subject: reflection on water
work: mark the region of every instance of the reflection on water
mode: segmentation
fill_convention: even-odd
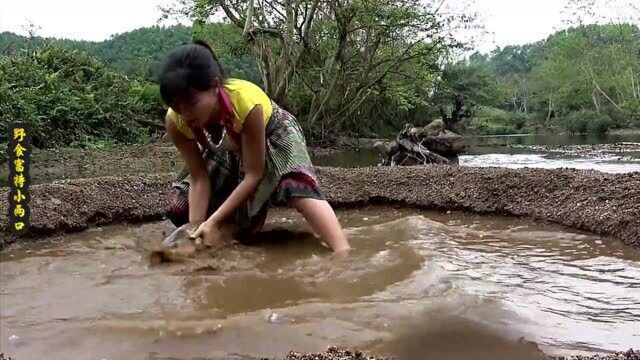
[[[485,154],[483,155],[461,155],[459,164],[463,166],[482,167],[530,168],[544,168],[548,169],[559,168],[570,168],[587,170],[589,169],[611,173],[625,173],[629,172],[640,171],[640,159],[631,159],[621,160],[619,156],[600,156],[596,158],[592,157],[585,158],[581,157],[565,157],[559,158],[548,155],[526,154]]]
[[[640,302],[640,250],[607,239],[513,218],[377,209],[340,212],[340,218],[355,248],[349,257],[333,257],[312,236],[304,235],[305,225],[293,212],[273,212],[269,226],[292,231],[270,232],[270,242],[248,246],[232,245],[186,262],[150,267],[139,244],[160,236],[166,224],[106,227],[45,242],[6,249],[0,256],[2,287],[0,295],[0,348],[19,359],[41,358],[42,353],[49,359],[90,358],[144,358],[151,353],[158,358],[254,358],[283,355],[290,350],[320,351],[333,344],[410,356],[417,344],[432,344],[433,351],[457,350],[444,357],[471,355],[489,341],[506,351],[503,335],[515,338],[522,336],[550,352],[623,350],[640,342]],[[467,348],[459,348],[459,339],[474,339]],[[8,341],[11,335],[19,336],[20,342]]]
[[[604,172],[615,173],[622,173],[640,171],[640,150],[627,151],[613,147],[605,150],[582,148],[576,151],[569,148],[565,149],[561,148],[550,149],[539,146],[591,145],[596,144],[611,144],[619,142],[631,142],[640,143],[640,134],[632,135],[624,135],[607,134],[599,136],[593,135],[524,135],[502,136],[477,136],[464,138],[468,145],[466,153],[460,156],[459,165],[466,166],[521,168],[525,167],[534,168],[562,168],[591,169]],[[314,164],[321,166],[349,167],[368,166],[376,166],[380,161],[380,157],[376,150],[348,150],[332,155],[313,158]]]
[[[609,144],[619,142],[640,142],[640,134],[609,134],[580,134],[576,135],[566,134],[561,135],[555,134],[514,135],[492,136],[479,136],[465,137],[465,141],[471,146],[493,146],[516,145],[581,145],[604,144]]]

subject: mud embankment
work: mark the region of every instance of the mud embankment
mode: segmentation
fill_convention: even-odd
[[[431,348],[425,347],[417,355],[399,358],[403,360],[414,360],[426,358],[433,358],[453,360],[474,359],[513,360],[517,359],[524,360],[543,360],[547,359],[562,360],[640,360],[640,351],[636,351],[631,349],[610,354],[583,356],[579,355],[559,356],[549,357],[540,352],[533,351],[523,352],[521,347],[515,351],[507,351],[503,352],[492,348],[493,352],[490,357],[482,353],[471,356],[467,353],[463,355],[456,355],[447,357],[427,356],[432,354]],[[390,360],[395,358],[387,357],[374,357],[359,351],[353,351],[331,347],[326,352],[322,353],[313,353],[307,354],[294,352],[290,352],[286,357],[280,360]],[[486,347],[480,349],[487,351]],[[448,354],[456,352],[448,351]]]
[[[610,174],[593,171],[561,169],[524,169],[480,168],[441,166],[422,167],[370,168],[340,169],[336,168],[318,168],[321,185],[329,201],[336,207],[346,207],[385,203],[421,208],[528,217],[616,238],[628,244],[640,247],[640,173]],[[149,221],[162,219],[168,204],[167,194],[173,174],[167,173],[55,181],[51,183],[32,185],[30,189],[31,228],[27,238],[34,238],[72,231],[78,231],[94,226],[112,223]],[[8,187],[0,190],[0,208],[4,210],[0,216],[0,246],[17,240],[7,230]]]

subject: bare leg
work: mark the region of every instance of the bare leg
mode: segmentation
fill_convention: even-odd
[[[333,251],[339,253],[344,253],[350,250],[351,248],[343,232],[335,214],[331,206],[326,201],[310,198],[295,198],[290,202],[303,216],[310,226]]]

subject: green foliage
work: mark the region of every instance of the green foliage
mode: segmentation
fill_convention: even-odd
[[[622,119],[627,121],[626,126],[631,127],[640,128],[640,98],[633,101],[626,102],[622,107]]]
[[[139,91],[127,77],[113,72],[88,54],[52,45],[44,45],[34,50],[27,50],[13,56],[0,58],[0,134],[2,142],[6,141],[8,127],[11,122],[27,122],[32,129],[32,140],[35,147],[48,148],[60,146],[85,146],[91,143],[109,144],[122,143],[140,143],[150,140],[151,132],[147,125],[142,125],[141,121],[152,123],[159,123],[158,110],[149,114],[149,108],[161,109],[161,105],[151,94],[153,90]]]
[[[143,114],[149,116],[153,119],[160,119],[164,118],[166,110],[160,95],[160,90],[158,84],[138,80],[131,83],[131,85],[127,94],[132,107],[136,109]]]
[[[474,20],[470,16],[441,11],[441,2],[433,0],[415,0],[395,1],[375,0],[317,1],[297,0],[287,1],[267,0],[255,3],[253,16],[246,22],[248,1],[226,2],[223,10],[220,2],[205,2],[197,0],[180,1],[180,7],[166,9],[167,14],[187,15],[204,25],[212,14],[220,9],[240,30],[246,27],[247,35],[241,39],[251,45],[251,50],[259,61],[264,89],[274,100],[295,114],[309,132],[311,138],[334,138],[338,135],[373,136],[390,128],[400,129],[406,122],[425,123],[434,120],[416,112],[431,104],[431,92],[441,72],[437,65],[445,55],[460,48],[462,44],[455,40],[454,33],[468,26]]]
[[[503,105],[506,90],[493,70],[487,63],[485,59],[476,54],[471,57],[470,61],[462,61],[447,65],[444,69],[440,80],[433,97],[433,101],[439,108],[446,125],[451,129],[459,122],[466,118],[472,118],[479,107],[498,107]]]
[[[562,127],[573,134],[586,133],[591,133],[600,134],[605,132],[610,129],[613,123],[610,117],[606,114],[602,114],[589,110],[580,110],[582,111],[573,112],[565,117],[560,119],[559,120]]]
[[[640,109],[637,105],[640,99],[640,28],[630,24],[592,25],[575,27],[554,34],[545,41],[521,46],[510,46],[496,50],[487,55],[479,54],[472,55],[469,62],[462,64],[468,68],[460,72],[463,80],[471,85],[458,91],[463,97],[467,106],[472,109],[475,104],[495,107],[509,112],[526,114],[528,120],[523,129],[537,131],[555,128],[573,132],[602,132],[612,128],[622,128],[636,125],[640,116]],[[474,94],[486,92],[491,82],[474,82],[470,80],[486,72],[476,64],[491,68],[491,72],[497,79],[496,91],[489,91],[490,96],[474,98]],[[449,79],[446,83],[455,89],[456,79]],[[489,127],[487,131],[504,131],[505,128],[494,129]],[[514,130],[517,124],[509,124]]]
[[[527,129],[524,127],[531,121],[530,116],[520,113],[510,112],[495,108],[487,107],[483,107],[478,110],[476,115],[466,123],[467,128],[470,132],[485,135],[503,135],[510,134],[525,133]]]
[[[114,36],[110,39],[100,43],[32,37],[28,38],[9,33],[0,35],[0,76],[0,140],[5,140],[10,121],[28,122],[34,130],[33,144],[42,148],[62,146],[75,146],[93,148],[103,148],[125,143],[140,143],[148,141],[154,132],[162,127],[166,109],[160,97],[158,85],[153,82],[159,62],[169,49],[191,40],[192,36],[210,41],[230,76],[242,78],[261,84],[261,79],[256,60],[241,37],[241,32],[234,26],[221,23],[204,26],[196,30],[184,26],[145,28]]]
[[[251,53],[250,47],[243,42],[241,31],[234,25],[226,23],[215,23],[195,28],[178,25],[169,27],[156,26],[134,30],[126,33],[113,35],[110,39],[100,42],[76,41],[70,40],[35,37],[31,38],[21,36],[8,32],[0,33],[0,54],[11,55],[19,54],[22,50],[34,50],[48,44],[69,49],[82,51],[92,55],[117,72],[132,76],[142,76],[149,79],[153,79],[162,58],[168,51],[177,46],[190,41],[194,38],[203,39],[209,42],[218,54],[221,62],[231,76],[237,77],[260,83],[261,79],[255,57]]]
[[[301,34],[308,2],[293,0],[295,22],[292,36],[283,30],[278,36],[259,34],[246,38],[238,25],[230,22],[210,23],[195,20],[195,26],[151,27],[113,36],[104,42],[93,42],[23,37],[10,33],[0,33],[0,140],[6,140],[6,128],[10,121],[26,121],[35,128],[34,139],[39,147],[71,146],[104,147],[147,141],[157,126],[161,127],[165,110],[154,80],[159,62],[169,49],[195,38],[204,39],[210,43],[230,76],[251,80],[281,99],[283,105],[300,119],[311,140],[333,138],[337,135],[364,136],[390,135],[409,123],[422,126],[443,115],[448,125],[463,126],[471,133],[504,134],[547,131],[602,132],[612,128],[640,127],[640,28],[631,24],[581,26],[561,31],[538,43],[500,48],[488,54],[474,54],[467,60],[451,60],[461,45],[450,38],[446,24],[454,18],[444,18],[426,2],[415,0],[401,2],[348,0],[340,8],[331,2],[321,2],[309,34],[302,41]],[[267,29],[286,29],[286,3],[264,0],[283,12],[257,16],[255,23]],[[240,14],[246,13],[241,1],[236,3]]]

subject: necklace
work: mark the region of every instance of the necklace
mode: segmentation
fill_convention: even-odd
[[[207,130],[204,130],[203,133],[204,133],[209,146],[213,148],[219,148],[221,145],[223,141],[226,134],[226,127],[223,126],[222,131],[222,133],[219,141],[215,146],[214,144],[210,134]]]

